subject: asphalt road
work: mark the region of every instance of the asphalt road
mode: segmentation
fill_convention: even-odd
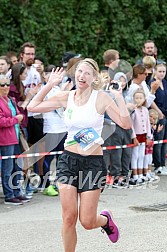
[[[101,196],[98,209],[99,212],[104,209],[111,209],[120,229],[120,241],[113,245],[109,240],[107,236],[100,231],[100,228],[95,230],[89,231],[84,230],[79,222],[77,225],[78,241],[76,252],[142,252],[167,252],[167,209],[163,211],[151,210],[147,210],[142,207],[159,203],[167,204],[167,176],[161,176],[159,182],[151,185],[143,186],[143,188],[129,189],[105,189]],[[0,252],[38,252],[63,252],[63,249],[61,235],[61,226],[62,222],[61,213],[61,208],[59,196],[55,197],[44,196],[42,193],[36,193],[30,202],[20,206],[10,206],[4,205],[3,200],[2,188],[0,186]]]

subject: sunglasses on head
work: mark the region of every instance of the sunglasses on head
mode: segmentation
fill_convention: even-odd
[[[157,60],[156,66],[157,65],[166,65],[166,62],[164,61]]]
[[[6,83],[2,84],[0,82],[0,87],[5,87],[5,86],[9,87],[10,85],[10,83]]]

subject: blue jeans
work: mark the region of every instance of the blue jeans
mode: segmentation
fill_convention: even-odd
[[[3,192],[6,200],[7,199],[13,198],[19,195],[20,193],[19,184],[19,180],[21,179],[21,171],[22,171],[15,163],[15,159],[7,158],[9,159],[2,159],[1,171],[2,183]],[[0,151],[2,156],[10,156],[14,154],[15,153],[19,154],[17,149],[18,145],[12,145],[8,146],[0,146]],[[16,172],[19,172],[20,174],[17,174],[15,177],[13,174],[13,180],[12,178],[12,174]]]
[[[11,176],[13,169],[13,159],[9,159],[11,158],[7,159],[2,159],[1,169],[2,185],[3,191],[5,198],[6,199],[13,198],[14,196],[13,190],[10,186],[9,184],[9,180]],[[14,151],[14,145],[9,145],[11,146],[0,146],[0,151],[2,156],[8,156],[13,155]]]
[[[12,174],[13,178],[12,180],[13,188],[14,196],[16,197],[20,195],[20,181],[23,177],[23,173],[22,168],[20,168],[17,164],[17,160],[15,159],[13,159],[13,167]],[[19,143],[18,145],[17,143],[14,147],[14,155],[17,155],[21,154],[21,151]],[[19,158],[20,161],[22,161],[21,159],[23,158]],[[24,165],[20,166],[23,167],[23,166]]]

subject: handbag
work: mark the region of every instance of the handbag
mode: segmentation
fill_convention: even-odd
[[[28,150],[29,148],[29,146],[24,134],[24,131],[20,128],[19,132],[19,136],[21,151],[23,152]]]

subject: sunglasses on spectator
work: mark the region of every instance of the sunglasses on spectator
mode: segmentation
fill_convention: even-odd
[[[5,86],[9,87],[10,85],[10,83],[6,83],[2,84],[0,82],[0,87],[5,87]]]

